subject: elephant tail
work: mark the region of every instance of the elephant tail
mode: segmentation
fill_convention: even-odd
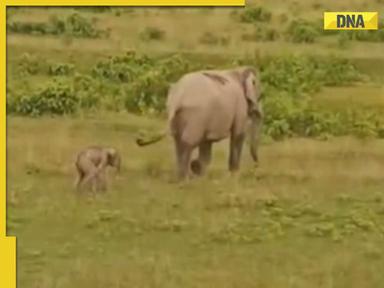
[[[174,135],[177,128],[177,124],[175,120],[177,114],[179,109],[178,110],[177,96],[175,99],[176,91],[176,85],[171,83],[170,88],[168,94],[167,106],[168,114],[168,125],[169,127],[160,133],[150,138],[145,139],[144,137],[140,137],[136,139],[136,144],[139,146],[145,146],[153,144],[158,142],[164,138],[169,134]]]
[[[168,133],[167,131],[165,132],[163,132],[148,139],[143,138],[145,137],[140,137],[136,139],[136,144],[139,146],[145,146],[153,144],[158,142],[164,138]]]

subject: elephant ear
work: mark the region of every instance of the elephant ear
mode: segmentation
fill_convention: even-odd
[[[257,74],[255,69],[251,67],[246,67],[244,68],[243,68],[240,74],[240,79],[241,85],[243,88],[244,94],[247,100],[248,103],[249,101],[252,105],[256,105],[259,97],[259,95],[255,95],[256,92],[257,94],[257,89],[259,89],[259,87],[255,87],[255,83],[250,81],[249,77],[254,74],[254,78],[257,79],[258,74]]]
[[[203,72],[203,75],[223,85],[228,82],[228,81],[229,80],[224,77],[218,74],[216,74],[212,72]]]
[[[118,151],[114,148],[108,148],[108,160],[109,164],[117,169],[117,171],[120,171],[121,167],[121,157]]]

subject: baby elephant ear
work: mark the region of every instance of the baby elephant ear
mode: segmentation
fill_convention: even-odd
[[[224,77],[218,74],[211,72],[203,72],[203,75],[223,85],[229,81]]]
[[[115,157],[117,153],[116,149],[114,148],[109,148],[108,147],[107,152],[111,157]]]

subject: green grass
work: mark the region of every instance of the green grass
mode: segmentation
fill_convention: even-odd
[[[361,142],[350,138],[329,140],[323,142],[301,139],[265,144],[261,148],[261,167],[253,170],[249,155],[244,152],[243,165],[240,174],[230,176],[226,170],[227,142],[215,146],[214,161],[207,176],[184,184],[175,183],[171,140],[167,139],[155,146],[140,148],[133,143],[138,130],[160,128],[163,123],[126,115],[108,115],[100,119],[31,119],[8,117],[8,234],[18,236],[18,279],[20,287],[208,287],[218,286],[225,287],[343,287],[381,287],[384,282],[380,267],[384,264],[382,241],[384,234],[384,184],[382,173],[384,166],[384,141]],[[73,189],[74,173],[73,158],[80,148],[91,143],[114,145],[122,152],[124,168],[119,178],[110,177],[110,186],[107,194],[94,197],[90,195],[78,196]]]
[[[215,144],[213,162],[206,177],[182,184],[176,183],[172,141],[168,138],[153,146],[139,149],[133,139],[143,130],[162,130],[165,125],[164,120],[141,117],[126,113],[112,114],[101,111],[90,116],[25,118],[8,116],[7,218],[8,234],[17,236],[18,286],[31,288],[144,287],[250,287],[280,288],[383,287],[384,187],[384,140],[359,140],[352,138],[333,138],[323,141],[296,138],[280,142],[264,141],[260,152],[261,164],[256,170],[252,165],[248,152],[244,151],[241,171],[236,175],[230,175],[227,168],[228,141]],[[97,61],[110,55],[119,55],[131,49],[152,55],[180,53],[187,53],[191,59],[213,63],[236,56],[294,54],[340,55],[351,59],[363,72],[371,77],[369,82],[347,87],[329,87],[314,95],[315,105],[336,110],[360,107],[368,110],[383,111],[384,43],[350,42],[343,48],[338,45],[336,36],[322,37],[314,44],[295,44],[281,40],[269,42],[246,42],[241,40],[242,33],[253,32],[253,26],[235,21],[231,15],[232,9],[171,9],[119,8],[121,13],[80,11],[83,16],[96,19],[97,28],[111,30],[110,39],[73,39],[69,37],[36,36],[11,34],[7,36],[8,88],[40,87],[51,78],[45,74],[19,76],[16,65],[23,54],[27,53],[49,63],[73,63],[77,72],[88,73]],[[77,152],[88,144],[111,145],[120,150],[123,157],[123,168],[121,176],[109,175],[109,192],[94,197],[90,195],[78,196],[74,190],[74,160]],[[371,1],[367,4],[357,0],[341,1],[275,1],[251,1],[250,5],[261,5],[272,12],[271,27],[282,33],[294,16],[312,21],[321,18],[323,11],[363,10],[384,12],[381,1]],[[46,21],[53,15],[71,14],[74,8],[20,8],[8,10],[11,20],[31,22]],[[163,39],[156,41],[143,41],[139,34],[147,27],[157,27],[165,32]],[[227,45],[206,45],[198,40],[207,32],[230,39]]]
[[[318,105],[324,108],[331,109],[338,111],[346,108],[346,103],[348,103],[348,108],[352,108],[365,110],[382,112],[384,108],[384,87],[377,85],[358,85],[360,86],[348,87],[339,87],[325,88],[319,93],[315,95],[314,99],[315,105]]]

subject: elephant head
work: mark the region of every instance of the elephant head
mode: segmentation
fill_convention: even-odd
[[[107,149],[107,155],[108,159],[107,160],[109,165],[113,167],[115,167],[117,172],[120,172],[121,168],[121,157],[119,153],[116,149],[112,148],[108,148],[110,149]]]
[[[254,68],[249,66],[245,66],[231,71],[232,73],[232,77],[237,81],[238,81],[243,91],[243,94],[247,102],[247,106],[248,116],[252,117],[252,115],[260,112],[259,108],[261,96],[261,92],[259,76],[257,72]],[[225,85],[229,80],[221,75],[210,72],[203,72],[203,75],[220,84]]]

